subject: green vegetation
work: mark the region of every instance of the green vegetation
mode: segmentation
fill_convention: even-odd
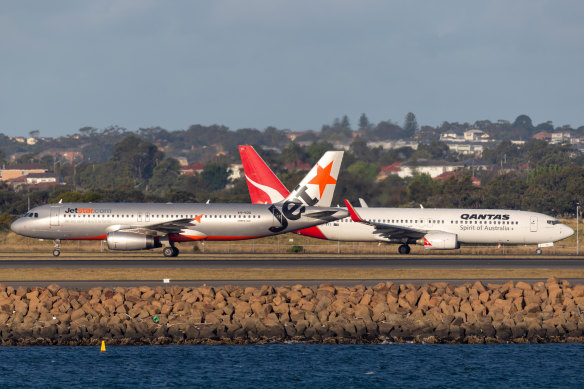
[[[584,132],[584,128],[554,127],[550,121],[535,126],[527,115],[520,115],[513,122],[484,120],[473,123],[443,123],[440,127],[419,126],[415,115],[410,112],[405,116],[403,127],[389,120],[372,123],[364,113],[358,118],[358,129],[354,130],[347,115],[336,119],[329,125],[324,125],[320,132],[311,131],[298,135],[294,142],[289,140],[288,131],[270,127],[262,131],[255,129],[240,129],[232,132],[226,126],[190,126],[187,130],[169,131],[159,127],[144,128],[134,133],[120,127],[113,126],[100,130],[90,127],[80,128],[77,134],[56,139],[39,138],[36,144],[28,145],[0,134],[0,162],[6,164],[9,157],[16,163],[38,163],[60,175],[65,184],[42,190],[16,190],[0,182],[0,230],[6,230],[13,218],[26,212],[29,207],[61,200],[65,202],[233,202],[250,202],[246,182],[241,178],[230,181],[229,165],[241,163],[237,144],[252,144],[288,188],[293,188],[306,173],[302,169],[314,164],[324,152],[342,144],[347,147],[333,204],[341,204],[344,197],[353,201],[362,196],[370,206],[416,207],[422,204],[426,207],[508,208],[538,211],[553,215],[569,216],[574,214],[577,203],[584,204],[584,156],[570,144],[554,144],[531,138],[533,134],[542,131],[570,131],[574,136]],[[447,145],[439,141],[439,134],[448,131],[459,132],[470,128],[479,129],[502,142],[490,144],[483,150],[482,161],[491,167],[476,170],[471,162],[468,168],[442,181],[432,180],[429,175],[418,174],[406,179],[387,173],[386,167],[397,162],[416,168],[426,160],[461,162],[468,158],[452,152]],[[404,147],[389,150],[367,145],[373,141],[391,141],[397,139],[417,140],[418,148]],[[201,174],[179,175],[180,164],[176,158],[202,162],[205,166]],[[81,154],[67,158],[53,150],[77,150]],[[525,144],[514,144],[508,139],[525,139]],[[472,185],[475,178],[481,179],[481,187]],[[29,134],[38,138],[39,132]]]

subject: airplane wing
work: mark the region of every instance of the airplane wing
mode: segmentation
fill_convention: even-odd
[[[361,217],[346,198],[344,201],[349,212],[350,216],[353,221],[372,226],[376,229],[372,233],[384,239],[380,240],[394,240],[410,239],[415,240],[420,239],[426,235],[429,231],[418,229],[370,221],[361,218]]]
[[[330,221],[335,220],[337,220],[337,218],[331,216],[339,212],[336,210],[321,210],[323,211],[306,212],[302,215],[304,216],[317,219],[330,220]]]
[[[180,234],[183,230],[190,229],[197,224],[194,219],[190,218],[182,218],[184,219],[179,219],[150,225],[142,227],[129,227],[120,229],[119,231],[132,232],[145,235],[164,236],[170,234]]]

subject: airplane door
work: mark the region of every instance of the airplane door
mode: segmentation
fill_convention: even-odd
[[[145,221],[148,222],[150,221],[150,216],[149,212],[146,212],[145,215]]]
[[[138,222],[142,222],[142,213],[138,213],[137,216],[137,220]]]
[[[51,206],[50,209],[50,225],[53,226],[59,226],[60,224],[59,218],[60,212],[60,206]]]
[[[535,216],[531,216],[530,219],[530,231],[533,232],[537,232],[538,228],[538,218]]]

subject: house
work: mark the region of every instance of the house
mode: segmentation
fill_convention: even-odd
[[[448,132],[441,133],[440,136],[440,141],[443,142],[461,142],[465,139],[462,135],[457,133],[453,131],[446,131]]]
[[[396,174],[397,175],[401,169],[401,162],[397,161],[389,165],[383,166],[382,166],[376,178],[376,181],[382,181],[392,174]]]
[[[230,164],[228,168],[229,175],[228,178],[231,182],[242,177],[241,171],[243,170],[243,165],[241,164]]]
[[[447,143],[447,145],[451,151],[455,152],[459,154],[468,155],[472,155],[477,157],[481,156],[484,149],[484,145],[479,143],[480,144],[474,143]]]
[[[58,183],[59,179],[58,175],[57,175],[53,173],[31,173],[26,176],[26,183],[29,185],[44,183]]]
[[[35,173],[46,173],[48,170],[41,165],[37,164],[17,164],[4,167],[0,170],[0,181],[6,181],[29,175]]]
[[[446,181],[454,177],[455,178],[462,176],[456,172],[450,171],[441,174],[433,178],[433,180],[440,182]],[[472,176],[470,177],[472,186],[479,187],[481,186],[481,180],[476,177]]]
[[[484,132],[485,131],[474,129],[470,129],[472,130],[465,131],[463,135],[464,137],[464,141],[467,142],[488,142],[491,140],[490,139],[489,135]]]
[[[6,180],[5,181],[7,184],[16,189],[18,188],[25,187],[32,189],[40,189],[60,185],[60,177],[53,173],[31,173],[22,176]]]
[[[434,178],[446,172],[450,172],[464,168],[464,163],[451,163],[440,161],[419,160],[414,163],[410,162],[398,165],[394,164],[388,166],[392,166],[384,171],[390,174],[395,174],[402,178],[411,177],[417,174],[427,174]]]
[[[180,171],[179,171],[181,175],[187,175],[191,176],[202,173],[204,169],[205,165],[202,163],[198,162],[180,168]]]
[[[405,147],[409,147],[413,149],[413,150],[417,150],[419,144],[418,142],[414,142],[402,140],[396,140],[394,141],[383,141],[367,142],[367,146],[370,148],[375,148],[380,147],[385,150],[393,149],[397,149]]]
[[[175,157],[175,158],[178,162],[181,167],[185,167],[188,166],[188,161],[186,157]]]
[[[533,139],[544,140],[550,142],[552,138],[552,134],[546,131],[542,131],[537,133],[532,136]]]
[[[302,171],[309,170],[312,166],[306,163],[299,160],[296,161],[287,163],[284,167],[286,170],[291,171]]]
[[[571,134],[568,132],[557,132],[551,134],[551,143],[554,144],[570,143],[571,139]]]

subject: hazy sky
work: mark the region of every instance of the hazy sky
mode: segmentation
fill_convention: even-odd
[[[16,1],[0,0],[0,133],[22,136],[35,129],[45,136],[72,134],[85,125],[101,128],[116,124],[134,131],[141,127],[160,126],[169,130],[187,129],[190,124],[223,124],[233,129],[249,127],[261,129],[271,125],[295,131],[319,128],[346,113],[355,126],[361,113],[366,113],[372,122],[389,119],[401,124],[407,112],[415,112],[419,124],[438,125],[444,121],[513,120],[520,114],[528,114],[536,124],[550,119],[556,125],[584,126],[584,2],[580,0],[448,1],[317,1],[238,0],[186,1],[126,0]]]

